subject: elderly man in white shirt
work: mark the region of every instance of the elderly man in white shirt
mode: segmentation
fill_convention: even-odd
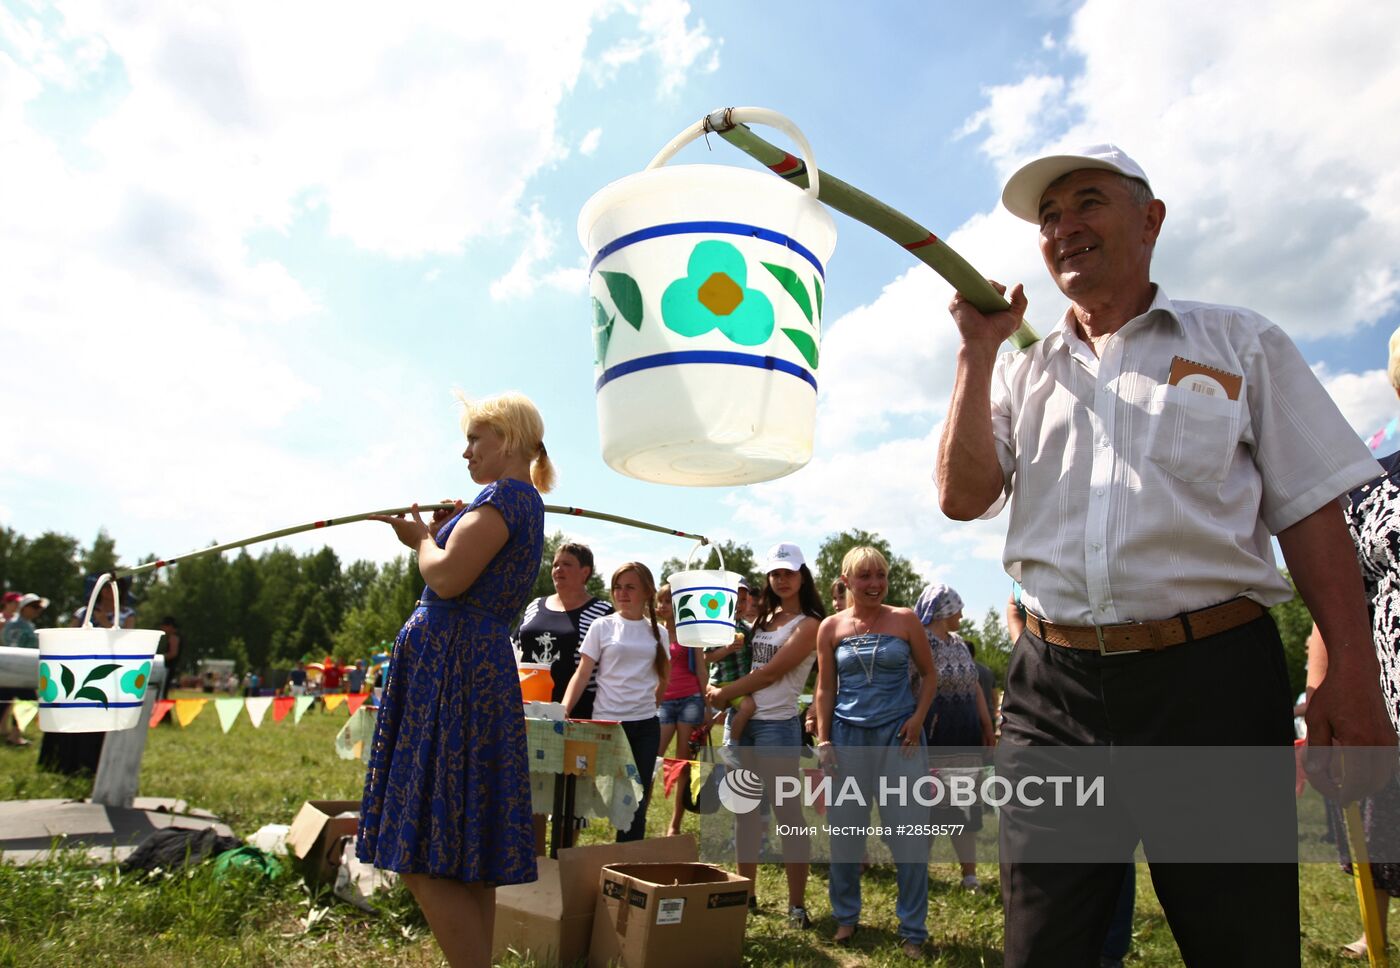
[[[1112,144],[1031,161],[1008,180],[1002,201],[1014,215],[1037,224],[1043,261],[1071,305],[1055,331],[1025,352],[999,355],[1000,344],[1018,327],[1027,305],[1020,285],[1009,291],[1010,311],[984,315],[959,295],[949,307],[962,337],[952,400],[938,455],[939,504],[948,516],[965,521],[1011,508],[1004,564],[1022,586],[1027,628],[1013,655],[1003,707],[1003,742],[1016,746],[1110,746],[1284,745],[1292,742],[1291,707],[1278,634],[1265,608],[1292,596],[1274,561],[1269,537],[1276,535],[1293,578],[1329,644],[1329,675],[1309,709],[1310,736],[1320,745],[1389,746],[1397,742],[1383,707],[1358,566],[1337,499],[1378,474],[1378,467],[1282,330],[1246,309],[1172,300],[1150,278],[1150,259],[1167,211],[1138,165]],[[1153,867],[1154,883],[1187,964],[1299,964],[1297,866],[1160,864]],[[1003,870],[1007,966],[1094,964],[1122,878],[1122,864],[1008,865]],[[1242,930],[1247,923],[1269,924],[1269,930]]]

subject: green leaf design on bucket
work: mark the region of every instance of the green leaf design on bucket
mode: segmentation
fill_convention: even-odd
[[[136,697],[143,697],[151,668],[151,662],[144,662],[142,665],[123,674],[120,681],[120,687],[122,691]]]
[[[696,337],[717,328],[730,340],[740,345],[755,346],[767,342],[775,327],[773,305],[766,294],[747,287],[747,264],[742,252],[732,244],[719,240],[706,240],[697,244],[689,257],[686,276],[674,281],[666,288],[661,301],[662,318],[668,328],[683,336]]]
[[[58,682],[54,679],[52,670],[47,663],[39,662],[38,697],[41,702],[53,702],[58,698],[59,692]]]
[[[761,263],[777,280],[784,289],[791,296],[810,324],[813,319],[812,304],[805,285],[794,271],[784,266],[767,262]]]
[[[689,606],[690,601],[695,597],[693,593],[688,593],[679,597],[676,602],[676,610],[677,618],[687,618],[694,620],[698,617],[693,609]]]
[[[643,317],[643,303],[640,288],[634,279],[625,273],[599,270],[606,285],[610,296],[620,315],[636,330],[640,330]]]
[[[592,300],[594,315],[593,331],[595,354],[595,362],[599,367],[604,364],[612,330],[616,317],[610,317],[602,303],[595,296]]]
[[[59,665],[60,677],[65,695],[72,696],[76,684],[75,677],[71,669],[64,665]]]
[[[801,330],[790,328],[785,328],[781,331],[791,340],[813,371],[818,368],[819,352],[817,344],[811,335]]]
[[[122,667],[119,663],[109,663],[96,666],[86,675],[83,681],[83,685],[86,686],[109,675],[114,671]]]
[[[92,686],[86,686],[76,691],[75,698],[84,699],[101,702],[105,708],[108,706],[110,701],[106,693]]]

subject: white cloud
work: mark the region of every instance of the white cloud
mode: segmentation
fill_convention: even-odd
[[[578,148],[579,153],[585,157],[593,155],[596,151],[600,142],[602,131],[601,127],[596,127],[589,130],[580,141]]]
[[[690,24],[691,5],[683,0],[647,0],[639,5],[631,2],[623,2],[622,7],[636,14],[642,36],[627,38],[603,53],[601,60],[605,74],[639,61],[647,54],[653,54],[663,67],[658,92],[662,97],[674,94],[698,62],[700,73],[713,73],[719,66],[719,41],[710,36],[703,20]]]
[[[1319,365],[1312,368],[1349,423],[1364,438],[1368,438],[1387,424],[1400,410],[1400,404],[1384,368],[1360,373],[1333,373],[1325,366]]]
[[[1246,304],[1271,316],[1297,337],[1353,330],[1394,307],[1397,288],[1396,252],[1400,250],[1400,173],[1391,162],[1400,147],[1400,131],[1375,120],[1400,115],[1400,10],[1356,2],[1321,9],[1299,2],[1261,22],[1254,11],[1205,2],[1151,8],[1091,0],[1081,7],[1063,44],[1050,37],[1043,49],[1070,53],[1078,73],[1057,74],[1032,64],[1023,80],[985,91],[986,102],[953,137],[980,136],[979,146],[1003,178],[1026,156],[1054,147],[1111,140],[1125,146],[1145,166],[1169,211],[1153,274],[1173,296]],[[823,338],[816,458],[800,473],[732,495],[735,520],[766,540],[789,536],[811,543],[832,532],[857,526],[878,532],[919,565],[925,577],[946,576],[956,584],[977,582],[995,601],[968,602],[973,611],[1001,604],[1005,579],[998,570],[1005,519],[957,525],[942,518],[932,480],[938,435],[951,390],[957,336],[945,309],[952,291],[944,281],[920,266],[891,281],[875,301],[834,321]],[[946,240],[980,270],[1001,281],[1025,283],[1030,301],[1028,317],[1042,334],[1056,324],[1066,305],[1039,261],[1033,227],[1007,214],[993,197]],[[1369,435],[1393,416],[1398,406],[1383,372],[1319,372],[1357,432]]]
[[[489,290],[492,299],[499,301],[529,297],[541,286],[577,293],[587,292],[587,269],[580,267],[545,267],[555,254],[560,229],[557,223],[544,215],[536,203],[531,209],[523,224],[526,239],[520,254],[505,274],[492,283]]]
[[[969,125],[987,133],[981,147],[1003,176],[1024,157],[1048,149],[1105,141],[1118,142],[1143,164],[1169,211],[1153,272],[1172,294],[1252,306],[1299,336],[1322,336],[1373,322],[1395,306],[1400,287],[1394,254],[1400,246],[1400,174],[1391,162],[1400,148],[1400,131],[1375,120],[1400,114],[1400,9],[1353,1],[1324,8],[1297,2],[1261,21],[1252,10],[1202,1],[1149,8],[1090,0],[1075,14],[1066,46],[1084,65],[1077,76],[1054,77],[1040,73],[988,93],[988,105]]]
[[[449,403],[384,352],[336,338],[338,320],[325,319],[328,300],[283,263],[255,252],[249,240],[299,228],[298,249],[322,225],[372,260],[457,252],[472,240],[527,230],[531,241],[552,228],[521,205],[531,178],[561,155],[558,109],[581,75],[593,26],[619,9],[612,0],[495,10],[490,17],[446,2],[395,11],[392,17],[329,3],[192,6],[170,0],[127,5],[78,0],[58,10],[0,8],[0,184],[12,187],[0,208],[0,339],[30,365],[11,367],[0,385],[0,413],[23,414],[34,445],[0,463],[0,491],[24,531],[53,527],[82,534],[104,524],[121,535],[124,552],[171,552],[304,519],[312,507],[329,516],[393,503],[428,481],[461,481]],[[708,50],[715,42],[666,7],[623,10],[624,28],[647,39],[640,67],[674,86],[698,65],[658,59],[678,28]],[[382,528],[363,526],[305,540],[382,558],[395,553]],[[582,288],[582,269],[527,266],[524,283]]]

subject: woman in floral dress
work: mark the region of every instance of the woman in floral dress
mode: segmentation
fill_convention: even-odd
[[[419,904],[450,965],[490,965],[496,885],[534,881],[536,875],[525,725],[517,671],[509,636],[510,624],[529,598],[543,550],[543,505],[539,492],[550,490],[555,475],[542,442],[543,424],[532,402],[517,393],[466,403],[462,421],[468,444],[463,454],[473,481],[485,486],[469,505],[435,513],[428,524],[418,514],[381,519],[392,525],[400,541],[416,552],[426,588],[395,643],[377,722],[363,798],[357,848],[360,859],[399,873]]]

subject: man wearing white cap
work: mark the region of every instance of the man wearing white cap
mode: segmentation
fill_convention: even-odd
[[[1277,571],[1269,538],[1276,535],[1290,572],[1329,645],[1329,675],[1308,709],[1310,739],[1319,745],[1390,746],[1397,742],[1383,707],[1359,571],[1337,498],[1378,475],[1378,467],[1283,331],[1251,310],[1171,299],[1150,277],[1151,256],[1167,212],[1141,167],[1113,144],[1032,160],[1009,178],[1002,200],[1012,213],[1039,226],[1039,248],[1052,278],[1072,304],[1054,331],[1025,352],[997,355],[1027,309],[1021,285],[1009,290],[1010,311],[985,315],[957,295],[949,307],[961,334],[955,386],[939,452],[937,478],[943,512],[960,521],[993,515],[1010,504],[1004,565],[1023,590],[1027,630],[1014,651],[1003,706],[1003,742],[1013,747],[1283,745],[1292,743],[1290,700],[1280,641],[1265,607],[1288,600],[1293,592]],[[1154,864],[1154,884],[1187,964],[1299,964],[1296,864]],[[1003,872],[1007,966],[1095,964],[1122,878],[1122,864],[1007,864]],[[1128,824],[1133,841],[1141,834],[1151,861],[1154,832]],[[1202,804],[1224,791],[1202,790]]]

